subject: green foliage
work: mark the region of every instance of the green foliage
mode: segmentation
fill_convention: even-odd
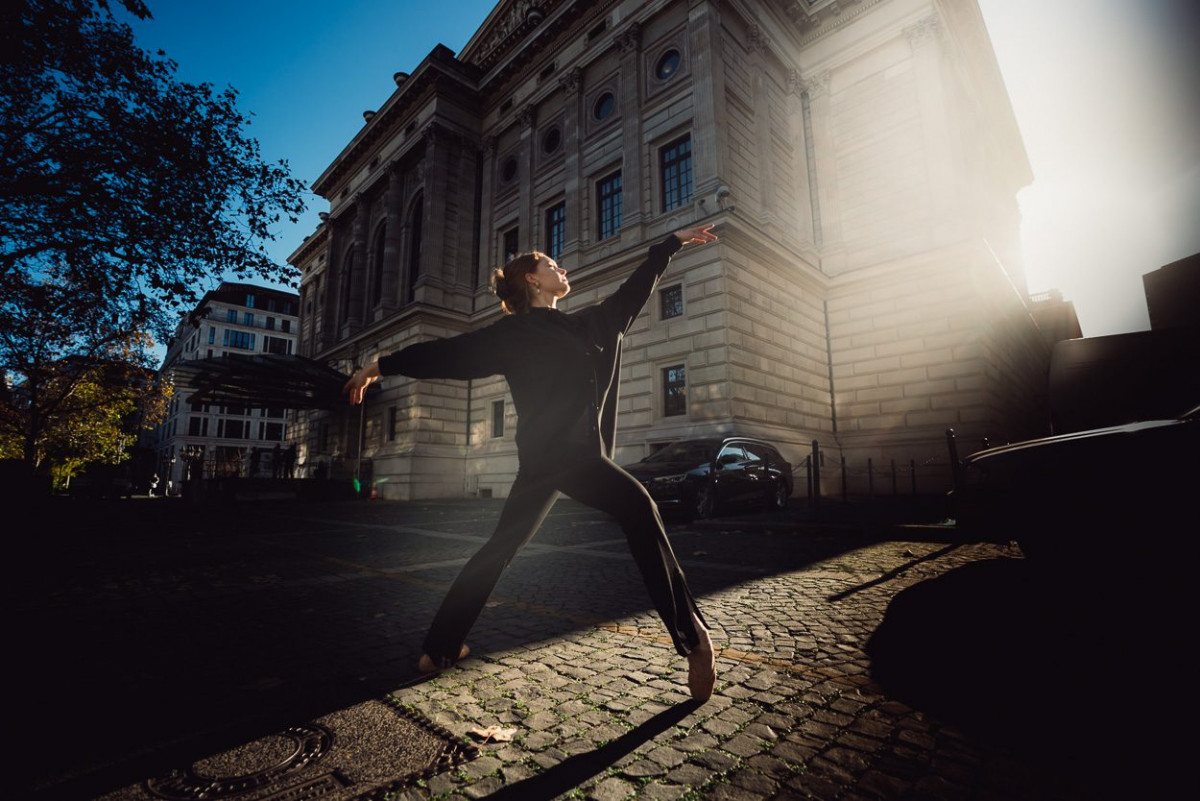
[[[168,336],[176,308],[193,305],[208,283],[230,272],[239,279],[286,283],[293,278],[290,268],[274,264],[264,249],[279,222],[295,219],[304,208],[302,183],[290,177],[285,161],[269,165],[261,159],[257,142],[243,134],[249,120],[236,108],[237,90],[175,80],[176,65],[161,53],[151,54],[135,46],[132,29],[113,15],[106,0],[17,0],[0,11],[0,257],[0,294],[6,295],[53,272],[61,283],[75,288],[84,302],[140,314],[159,336]],[[150,14],[139,0],[122,0],[127,12],[144,19]]]

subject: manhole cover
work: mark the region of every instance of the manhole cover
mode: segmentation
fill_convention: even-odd
[[[478,756],[479,750],[414,711],[401,709],[376,699],[216,754],[204,756],[187,765],[100,797],[99,801],[336,801],[363,801],[380,798],[423,777],[435,775]]]

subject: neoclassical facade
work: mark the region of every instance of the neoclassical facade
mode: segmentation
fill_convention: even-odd
[[[345,372],[406,344],[478,329],[502,314],[488,287],[489,273],[515,251],[548,251],[570,272],[573,290],[560,309],[580,309],[610,294],[645,254],[646,245],[685,225],[713,222],[721,242],[678,253],[628,339],[622,371],[617,462],[631,462],[673,439],[729,432],[768,438],[799,464],[817,440],[833,477],[841,462],[921,464],[921,492],[942,492],[951,486],[945,432],[952,427],[968,452],[985,436],[995,442],[1043,433],[1049,348],[1032,317],[1019,257],[1017,192],[1032,176],[979,10],[973,0],[663,0],[654,2],[519,0],[499,3],[460,54],[438,46],[410,73],[396,73],[396,87],[313,185],[330,209],[289,260],[302,271],[300,350]],[[506,493],[516,471],[515,413],[503,378],[432,382],[393,376],[372,388],[365,407],[301,413],[289,438],[299,442],[302,463],[370,464],[377,492],[395,500]]]

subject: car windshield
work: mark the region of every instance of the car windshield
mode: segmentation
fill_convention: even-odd
[[[713,443],[692,441],[683,441],[671,444],[657,451],[644,459],[644,462],[652,463],[683,462],[699,464],[712,461],[715,449]]]

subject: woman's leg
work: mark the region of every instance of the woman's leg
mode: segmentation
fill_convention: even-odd
[[[686,656],[698,647],[711,646],[706,625],[696,605],[683,572],[672,550],[656,504],[639,482],[609,459],[598,456],[561,472],[558,477],[558,486],[567,496],[612,515],[620,524],[653,602],[680,654]]]
[[[458,659],[466,637],[499,579],[502,572],[516,554],[533,536],[558,496],[553,477],[530,479],[519,472],[504,506],[494,533],[479,551],[469,560],[455,580],[437,612],[424,642],[424,650],[431,663],[422,662],[423,667],[442,668],[449,667]]]

